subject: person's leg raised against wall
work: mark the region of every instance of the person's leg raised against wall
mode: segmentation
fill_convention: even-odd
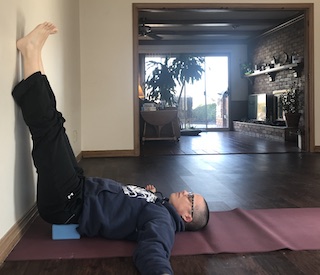
[[[81,206],[82,178],[78,176],[74,166],[74,163],[70,157],[70,145],[67,139],[63,125],[64,119],[61,113],[56,110],[55,98],[49,83],[44,74],[41,55],[41,51],[49,35],[57,32],[57,28],[52,23],[44,23],[39,25],[31,32],[27,36],[17,41],[17,47],[21,53],[23,58],[24,74],[24,80],[17,85],[12,93],[15,100],[21,108],[24,119],[29,128],[32,135],[33,145],[32,155],[38,174],[37,202],[40,215],[46,220],[53,223],[62,223],[77,222],[78,211]]]

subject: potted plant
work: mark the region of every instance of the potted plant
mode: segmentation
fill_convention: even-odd
[[[186,83],[193,83],[200,80],[204,71],[203,67],[205,60],[203,57],[189,55],[185,54],[182,54],[173,60],[172,67],[174,74],[174,78],[181,86],[180,92],[177,100],[178,104],[179,105],[184,88]]]
[[[296,128],[298,127],[301,114],[300,113],[300,90],[298,85],[294,82],[292,86],[287,92],[282,94],[280,98],[280,100],[284,114],[285,119],[286,121],[287,127],[292,127]]]
[[[166,57],[164,62],[150,61],[148,62],[147,66],[153,70],[146,80],[145,85],[145,90],[148,91],[148,100],[156,102],[164,101],[170,106],[174,106],[174,97],[176,84],[174,79],[174,75],[171,67],[168,63],[169,59],[170,58]]]
[[[192,83],[195,81],[200,79],[204,71],[203,67],[204,59],[203,57],[194,56],[185,54],[181,54],[176,57],[169,63],[169,57],[166,57],[164,62],[151,61],[146,65],[153,70],[146,80],[145,85],[146,91],[148,91],[148,99],[155,102],[159,102],[164,100],[168,106],[173,106],[177,107],[180,101],[182,92],[184,87],[186,83]],[[177,99],[175,96],[176,94],[176,87],[179,83],[181,85],[181,89]]]
[[[252,68],[252,64],[250,63],[248,63],[244,62],[246,63],[241,63],[240,66],[241,75],[243,76],[244,75],[249,75],[253,73],[254,72]]]

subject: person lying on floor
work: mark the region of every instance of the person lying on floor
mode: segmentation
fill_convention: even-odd
[[[172,193],[168,199],[155,196],[155,187],[148,185],[146,189],[134,186],[126,186],[112,180],[92,177],[85,177],[82,170],[77,163],[64,127],[65,120],[60,112],[56,108],[56,100],[44,71],[41,55],[42,49],[49,35],[57,33],[57,28],[51,23],[46,22],[39,25],[30,33],[17,41],[17,48],[21,52],[23,60],[24,78],[21,82],[17,84],[12,93],[14,100],[21,108],[23,117],[30,131],[33,142],[32,156],[37,173],[37,205],[40,216],[46,221],[53,224],[78,224],[78,231],[81,235],[90,237],[101,236],[110,239],[120,239],[137,240],[137,246],[133,256],[135,265],[141,274],[173,274],[169,259],[174,240],[175,232],[187,230],[195,231],[203,228],[208,224],[209,212],[206,201],[201,195],[190,193],[186,191]]]

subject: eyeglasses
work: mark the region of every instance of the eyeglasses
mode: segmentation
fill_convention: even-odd
[[[188,194],[188,198],[190,201],[192,205],[191,208],[191,215],[193,218],[194,210],[194,193],[193,192],[189,192]]]

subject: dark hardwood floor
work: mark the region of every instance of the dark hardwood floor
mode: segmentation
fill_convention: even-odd
[[[144,156],[159,155],[202,154],[231,154],[264,153],[274,153],[295,152],[299,152],[300,150],[295,142],[286,142],[272,141],[243,134],[238,132],[230,131],[223,131],[221,132],[203,132],[198,136],[181,136],[179,142],[167,141],[146,141],[144,145],[141,146],[141,155]]]
[[[126,184],[135,184],[143,186],[152,183],[165,194],[184,189],[203,194],[207,200],[211,211],[228,210],[239,207],[248,209],[267,208],[300,207],[320,207],[320,154],[303,153],[293,144],[286,145],[282,143],[256,139],[245,136],[236,136],[231,133],[215,133],[211,135],[205,133],[204,137],[182,137],[179,143],[148,142],[142,149],[142,157],[83,159],[80,163],[88,176],[98,176],[111,178]],[[298,251],[283,250],[267,253],[229,254],[186,256],[172,257],[171,261],[175,274],[207,274],[230,275],[267,274],[300,274],[313,275],[320,274],[320,251]],[[104,259],[4,262],[0,274],[95,274],[106,274],[127,275],[138,274],[130,258]]]

